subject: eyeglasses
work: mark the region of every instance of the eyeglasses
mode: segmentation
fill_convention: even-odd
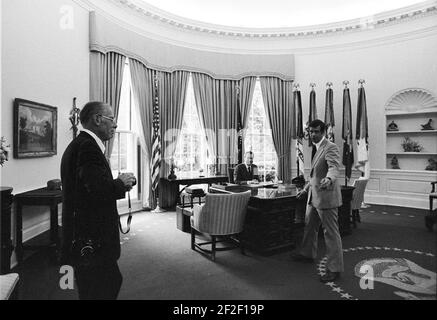
[[[101,117],[111,121],[111,122],[116,123],[115,119],[113,118],[115,117],[111,117],[105,116],[101,114],[97,114],[98,116],[102,116]]]

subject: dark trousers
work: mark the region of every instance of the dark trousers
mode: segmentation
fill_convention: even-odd
[[[117,299],[122,283],[122,276],[117,261],[112,262],[107,262],[96,266],[82,267],[80,266],[75,268],[75,273],[76,281],[79,293],[79,300],[113,300]]]

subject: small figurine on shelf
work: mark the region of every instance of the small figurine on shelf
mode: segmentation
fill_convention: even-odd
[[[400,169],[397,157],[395,156],[393,156],[393,158],[391,160],[392,169]]]
[[[405,138],[401,145],[403,146],[404,152],[421,152],[424,148],[417,142],[412,140],[408,137],[405,137]]]
[[[388,125],[387,131],[399,131],[397,124],[393,121]]]
[[[428,164],[429,162],[428,166],[426,166],[425,170],[433,171],[437,171],[437,161],[435,159],[431,158],[429,159],[428,160]]]
[[[429,119],[427,123],[425,124],[420,125],[422,126],[422,129],[420,130],[433,130],[435,129],[431,126],[432,120],[433,119]]]

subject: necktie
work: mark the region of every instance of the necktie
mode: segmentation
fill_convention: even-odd
[[[250,176],[251,174],[251,166],[248,166],[248,172]]]
[[[312,154],[311,159],[312,161],[314,157],[317,151],[317,150],[316,146],[313,145],[312,150]]]

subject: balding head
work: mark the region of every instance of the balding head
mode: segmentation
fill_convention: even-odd
[[[106,141],[112,138],[118,125],[115,123],[114,116],[111,106],[103,102],[93,101],[94,102],[89,102],[85,105],[80,113],[80,120],[83,127],[84,128],[89,130],[96,134],[102,141]]]

